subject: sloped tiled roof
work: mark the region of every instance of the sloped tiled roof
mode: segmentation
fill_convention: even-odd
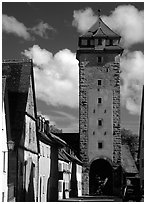
[[[31,61],[26,61],[22,60],[18,61],[10,60],[4,60],[2,64],[3,73],[4,74],[2,75],[7,77],[7,81],[6,85],[8,93],[9,108],[10,114],[11,134],[13,141],[15,141],[15,145],[18,145],[22,134],[24,122],[24,118],[26,109],[27,100],[28,92],[30,85],[30,79],[32,68]]]
[[[128,145],[122,145],[122,159],[121,161],[123,170],[127,173],[138,173],[138,171],[133,158],[129,149]]]
[[[120,36],[113,31],[102,21],[101,17],[99,17],[95,24],[89,29],[88,30],[85,34],[82,35],[82,37],[87,37],[91,36],[96,37],[106,37],[104,36],[120,38]]]

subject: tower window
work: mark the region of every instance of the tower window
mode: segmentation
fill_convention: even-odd
[[[88,44],[87,39],[82,39],[81,42],[82,47],[83,46],[87,46],[87,42]]]
[[[98,40],[98,45],[102,45],[102,39],[100,37]]]
[[[109,45],[113,45],[113,40],[111,39],[110,38]]]
[[[106,45],[110,45],[110,40],[108,38],[106,41]]]
[[[102,80],[100,79],[98,79],[98,86],[101,86],[102,84]]]
[[[98,126],[102,126],[103,124],[103,120],[102,119],[98,119]]]
[[[98,98],[98,104],[101,104],[102,102],[102,98]]]
[[[95,135],[95,131],[93,131],[93,135]]]
[[[97,58],[97,62],[100,63],[102,63],[103,59],[101,56],[98,56]]]
[[[98,149],[102,149],[103,147],[103,142],[98,142]]]
[[[94,46],[94,39],[91,39],[90,41],[90,45],[93,46]]]

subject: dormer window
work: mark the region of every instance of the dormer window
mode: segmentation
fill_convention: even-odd
[[[88,42],[87,43],[87,39],[82,39],[81,42],[82,47],[83,46],[87,46]]]

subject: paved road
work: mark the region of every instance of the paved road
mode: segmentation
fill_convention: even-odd
[[[110,196],[85,196],[83,197],[74,198],[64,199],[60,200],[60,202],[122,202],[122,199],[118,197]]]

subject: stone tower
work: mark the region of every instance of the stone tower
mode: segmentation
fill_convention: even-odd
[[[120,122],[120,69],[119,58],[123,51],[123,49],[119,46],[120,36],[114,32],[104,23],[99,15],[97,22],[83,35],[79,37],[77,56],[79,63],[79,85],[80,115],[79,127],[80,133],[80,154],[84,167],[83,165],[82,187],[83,195],[95,194],[98,188],[98,184],[97,177],[103,181],[107,180],[104,191],[105,194],[114,194],[116,189],[120,188],[119,176],[117,179],[118,170],[121,165],[121,145]]]

